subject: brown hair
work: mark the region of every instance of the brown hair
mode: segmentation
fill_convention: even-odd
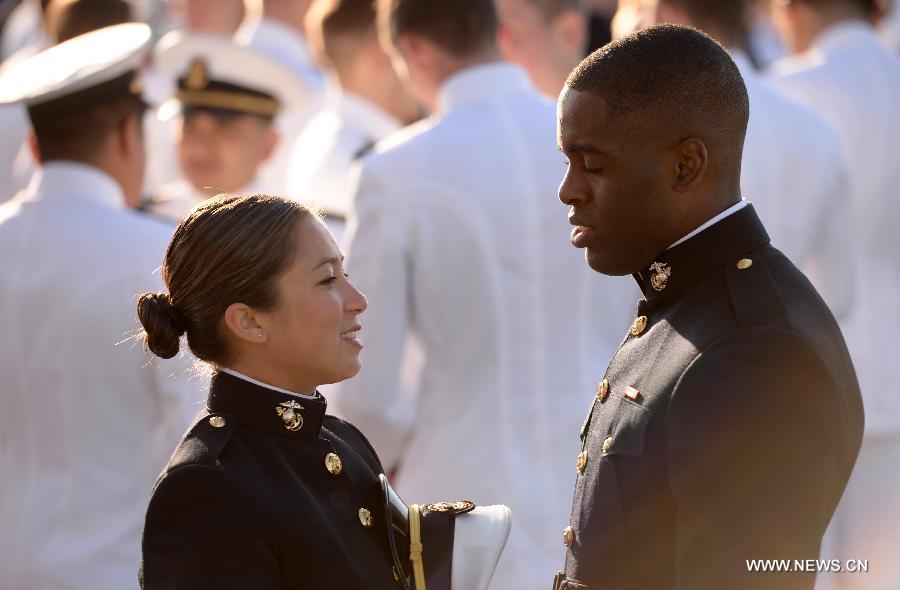
[[[311,7],[310,20],[313,27],[312,35],[321,46],[321,51],[329,62],[336,66],[346,56],[354,55],[361,42],[376,35],[376,21],[375,0],[319,0]]]
[[[100,101],[96,104],[85,108],[75,108],[51,118],[31,116],[33,131],[39,155],[42,161],[62,159],[73,159],[81,161],[92,158],[106,141],[128,117],[137,117],[139,125],[143,127],[143,115],[147,105],[137,96],[122,96]]]
[[[223,364],[229,359],[222,328],[224,312],[230,304],[239,302],[260,310],[276,308],[279,298],[277,278],[293,261],[296,235],[300,222],[315,214],[302,204],[282,198],[264,195],[240,196],[222,194],[201,203],[178,226],[168,246],[162,270],[162,277],[169,293],[142,293],[137,304],[137,313],[143,327],[145,347],[161,358],[171,358],[178,353],[180,336],[186,333],[190,350],[201,360]]]
[[[133,21],[131,5],[124,0],[52,0],[48,6],[45,14],[46,28],[50,37],[56,44],[88,32],[109,26]]]
[[[421,35],[457,57],[466,57],[485,49],[495,46],[498,21],[494,0],[378,0],[378,15],[379,29],[394,42],[401,36],[408,33]]]

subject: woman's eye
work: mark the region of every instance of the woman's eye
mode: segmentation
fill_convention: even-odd
[[[337,277],[333,276],[329,276],[320,282],[320,284],[327,285],[331,285],[335,283],[337,279]]]

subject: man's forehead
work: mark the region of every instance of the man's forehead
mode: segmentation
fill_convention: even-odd
[[[593,93],[575,90],[567,87],[563,91],[560,96],[557,109],[558,121],[558,137],[561,142],[583,141],[583,138],[595,135],[600,131],[609,129],[610,123],[607,119],[607,108],[606,101],[600,96]]]

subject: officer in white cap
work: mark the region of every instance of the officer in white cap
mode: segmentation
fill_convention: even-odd
[[[135,564],[139,561],[141,524],[152,483],[194,410],[184,371],[186,358],[149,368],[140,347],[122,343],[135,328],[134,301],[136,293],[161,289],[162,282],[155,273],[171,232],[167,227],[128,208],[138,203],[144,167],[142,117],[145,107],[139,70],[151,39],[149,26],[125,23],[81,35],[27,59],[0,75],[0,104],[24,103],[33,127],[32,151],[39,166],[28,188],[0,206],[0,378],[0,428],[4,457],[0,471],[0,588],[135,588]]]
[[[162,107],[160,115],[163,119],[180,115],[180,135],[177,148],[182,180],[159,188],[144,208],[149,212],[177,223],[199,202],[220,193],[247,194],[278,192],[277,187],[266,184],[259,176],[260,167],[270,158],[279,142],[279,134],[274,123],[278,114],[303,100],[307,91],[291,72],[276,61],[250,48],[240,46],[228,38],[212,35],[174,32],[161,39],[154,50],[155,64],[163,73],[173,79],[177,88],[173,99]]]

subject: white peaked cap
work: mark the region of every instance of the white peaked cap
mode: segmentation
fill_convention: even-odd
[[[141,23],[126,23],[103,28],[80,35],[49,48],[29,58],[3,69],[0,73],[0,104],[23,103],[29,107],[60,99],[99,87],[141,67],[142,61],[150,45],[152,35],[150,27]],[[140,85],[136,84],[131,86],[135,95],[141,95]]]
[[[211,82],[223,83],[270,95],[277,101],[279,112],[304,104],[309,91],[294,73],[272,58],[251,48],[239,45],[229,37],[211,34],[174,31],[161,38],[154,49],[153,53],[155,66],[165,75],[174,81],[187,76],[195,64],[202,63],[204,76]]]
[[[487,590],[511,530],[511,510],[503,505],[477,506],[471,511],[455,517],[451,575],[451,590]]]

